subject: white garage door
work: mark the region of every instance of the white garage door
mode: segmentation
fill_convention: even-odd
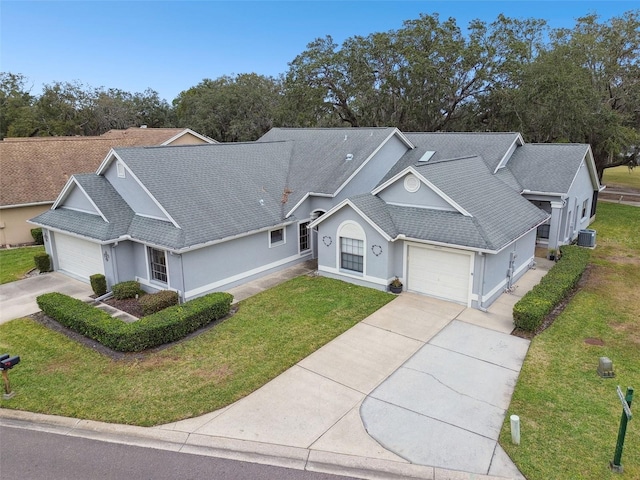
[[[58,268],[63,271],[83,280],[88,282],[91,275],[99,273],[104,274],[104,267],[102,259],[100,245],[81,239],[67,235],[56,233],[54,238],[58,260]]]
[[[470,254],[457,253],[447,250],[433,249],[414,246],[409,246],[408,253],[408,283],[407,288],[412,291],[468,305],[470,278],[471,273],[470,266],[471,258]]]

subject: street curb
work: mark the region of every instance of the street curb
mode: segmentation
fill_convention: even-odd
[[[18,428],[116,443],[240,461],[329,474],[355,477],[370,480],[398,480],[405,479],[428,480],[504,480],[506,478],[450,470],[434,467],[347,455],[310,449],[190,433],[153,427],[144,427],[115,424],[0,408],[0,426]]]

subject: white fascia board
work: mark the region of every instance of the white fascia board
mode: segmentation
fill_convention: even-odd
[[[498,172],[498,170],[506,166],[509,160],[515,151],[517,146],[521,146],[525,143],[522,136],[519,132],[516,137],[505,154],[500,161],[493,172],[494,174]]]
[[[350,182],[369,162],[388,142],[392,137],[397,136],[410,150],[415,148],[405,135],[396,128],[394,130],[389,134],[387,138],[383,140],[367,159],[365,159],[362,163],[344,183],[334,192],[333,196],[337,196]]]
[[[584,160],[587,165],[592,181],[595,190],[601,191],[604,190],[605,186],[601,185],[598,177],[597,170],[591,147],[590,145],[587,145],[587,151],[585,155],[585,159]]]
[[[330,194],[320,193],[309,192],[303,196],[301,200],[298,201],[288,213],[286,213],[285,218],[287,218],[291,216],[295,211],[298,208],[302,205],[305,200],[311,196],[321,197],[328,198],[332,198],[335,196]]]
[[[392,241],[392,237],[391,237],[385,232],[376,224],[365,214],[352,203],[350,199],[346,199],[334,207],[317,219],[309,224],[308,228],[313,228],[319,224],[323,220],[329,217],[346,206],[350,206],[352,209],[387,241]]]
[[[409,237],[402,234],[391,240],[393,241],[402,240],[404,241],[436,246],[449,248],[459,250],[464,250],[472,252],[488,253],[493,254],[497,253],[499,251],[467,246],[447,243],[443,242],[431,241]]]
[[[122,161],[118,155],[112,147],[109,152],[103,160],[98,168],[96,172],[97,175],[102,175],[107,169],[114,159]]]
[[[190,134],[210,144],[215,144],[220,143],[215,140],[198,133],[188,128],[172,137],[161,144],[161,146],[165,146],[169,145],[176,140],[187,134]]]
[[[34,206],[51,205],[55,202],[53,201],[42,201],[40,202],[36,202],[20,204],[2,205],[0,206],[0,210],[4,209],[17,208]]]
[[[537,191],[533,190],[525,189],[521,191],[521,196],[522,194],[531,195],[537,195],[542,196],[557,197],[563,200],[565,200],[568,196],[566,193],[554,192]]]
[[[453,208],[465,216],[472,217],[470,213],[428,180],[412,166],[409,166],[381,185],[375,188],[371,193],[376,195],[409,173],[412,173]]]

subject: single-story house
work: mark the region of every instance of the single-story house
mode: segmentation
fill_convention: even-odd
[[[43,228],[54,268],[87,282],[91,274],[104,273],[109,285],[134,278],[147,290],[174,289],[185,300],[218,290],[223,290],[302,261],[317,258],[319,274],[384,290],[396,275],[403,281],[405,289],[483,309],[533,265],[535,246],[541,242],[552,248],[572,241],[591,221],[595,194],[600,188],[589,145],[526,145],[519,133],[404,133],[395,128],[355,128],[303,129],[275,128],[255,142],[223,144],[112,149],[94,174],[73,175],[50,209],[30,221]]]
[[[111,148],[117,146],[171,145],[201,143],[214,143],[215,141],[189,129],[175,128],[143,128],[134,127],[122,130],[111,130],[99,136],[41,137],[9,137],[0,141],[0,246],[21,244],[33,242],[30,230],[34,227],[27,223],[28,219],[50,208],[62,188],[72,174],[94,172]]]

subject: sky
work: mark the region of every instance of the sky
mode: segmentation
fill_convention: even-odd
[[[501,13],[511,18],[544,18],[552,28],[573,27],[577,17],[596,12],[603,20],[640,8],[640,1],[520,0],[469,1],[465,0],[433,1],[311,0],[263,1],[170,1],[154,0],[106,1],[88,0],[62,1],[0,0],[0,71],[22,74],[28,78],[32,94],[39,95],[43,85],[59,81],[77,81],[88,87],[116,88],[133,93],[151,88],[170,103],[181,92],[200,83],[203,79],[251,72],[274,77],[287,72],[289,63],[315,39],[330,34],[338,45],[349,37],[400,29],[404,20],[417,19],[421,13],[429,14],[438,13],[441,19],[453,17],[463,30],[474,18],[490,23]]]

